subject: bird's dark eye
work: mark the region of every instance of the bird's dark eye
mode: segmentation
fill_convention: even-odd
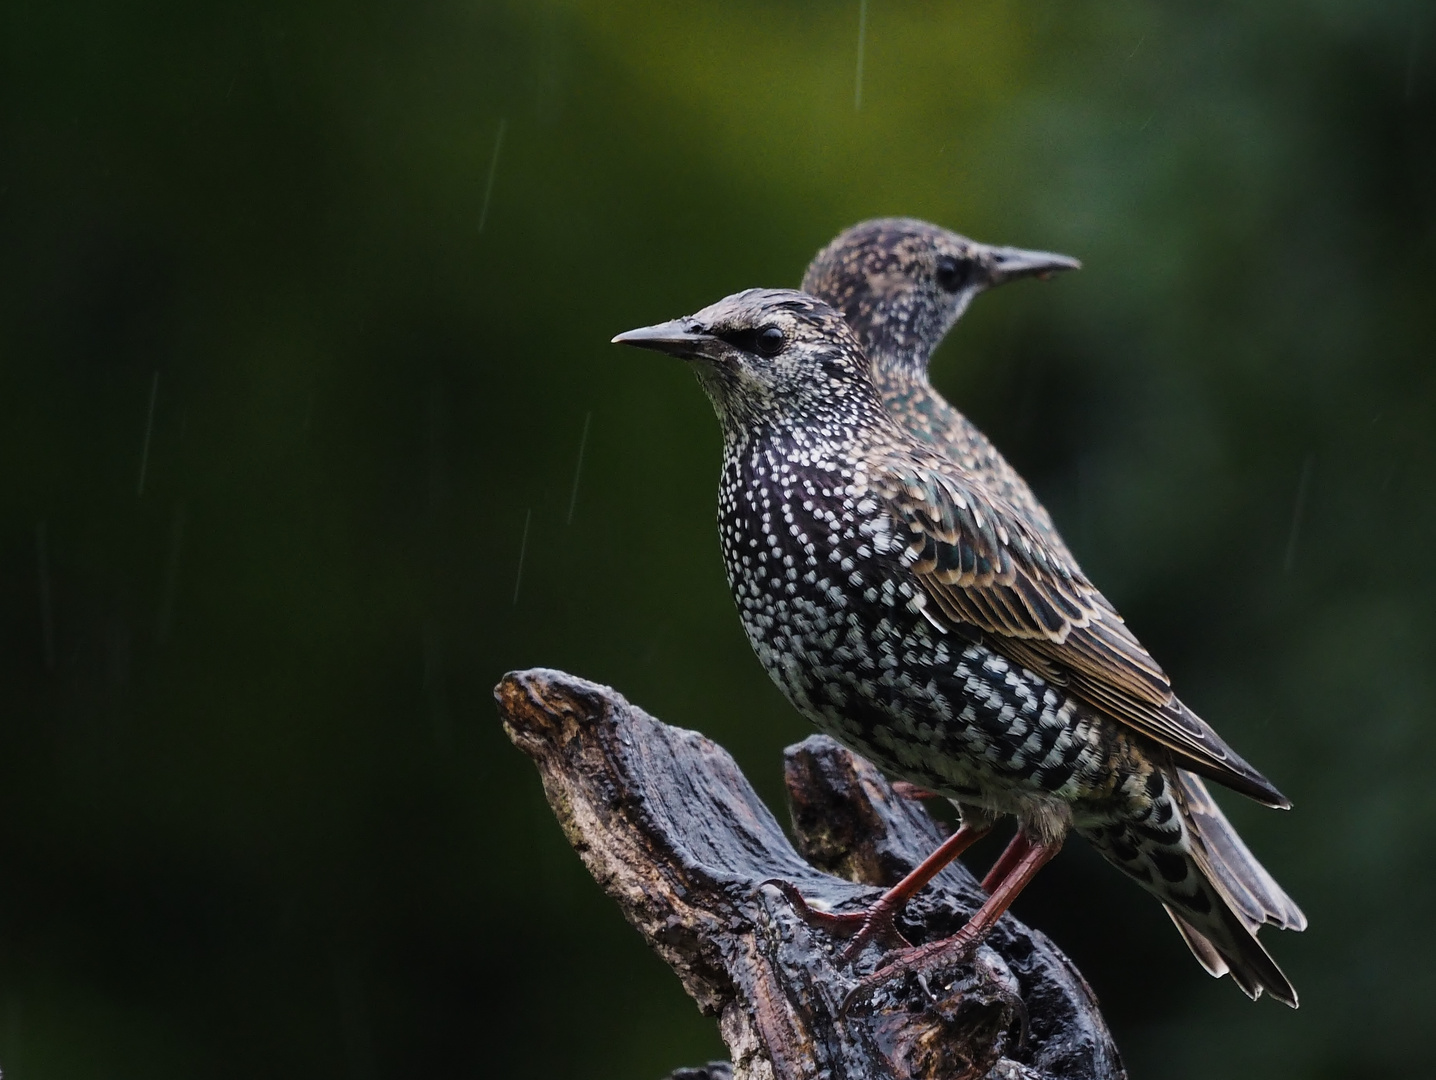
[[[773,357],[782,350],[786,344],[785,334],[777,327],[772,325],[765,327],[715,331],[715,336],[746,352],[759,354],[766,357]]]
[[[971,263],[967,260],[944,254],[937,260],[936,279],[941,288],[949,292],[957,292],[967,285],[971,276]]]
[[[757,351],[765,356],[770,357],[781,351],[786,343],[784,333],[777,326],[768,326],[759,331],[756,337]]]

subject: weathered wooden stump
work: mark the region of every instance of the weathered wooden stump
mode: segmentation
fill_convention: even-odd
[[[876,768],[820,735],[788,749],[786,771],[797,850],[723,749],[701,735],[656,721],[611,689],[548,669],[507,674],[495,691],[508,736],[537,764],[547,797],[568,838],[594,877],[675,973],[705,1014],[716,1016],[734,1062],[678,1071],[674,1077],[746,1080],[801,1078],[1039,1078],[1085,1080],[1126,1077],[1091,990],[1074,967],[1045,936],[1007,915],[975,957],[938,981],[895,980],[859,1007],[840,1008],[851,987],[877,967],[884,949],[871,944],[852,966],[837,959],[844,944],[805,923],[769,878],[788,880],[815,905],[838,911],[860,911],[940,843],[945,833],[918,803],[897,797]],[[963,924],[985,895],[964,868],[954,864],[910,902],[899,926],[914,943],[950,935]]]

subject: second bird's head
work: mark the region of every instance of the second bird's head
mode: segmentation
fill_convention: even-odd
[[[1081,268],[1078,260],[1059,254],[983,244],[924,221],[908,218],[885,218],[859,223],[840,234],[812,260],[804,277],[802,289],[841,310],[880,369],[890,364],[911,366],[915,375],[923,374],[932,352],[978,294],[990,288],[1026,277],[1045,277],[1059,271]]]
[[[763,424],[820,423],[831,419],[852,420],[879,408],[865,354],[839,312],[819,299],[793,290],[752,289],[729,296],[689,316],[619,334],[612,342],[663,352],[689,361],[727,431],[739,432]]]

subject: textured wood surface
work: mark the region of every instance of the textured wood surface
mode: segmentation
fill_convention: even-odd
[[[850,966],[837,959],[844,943],[805,923],[770,879],[789,881],[815,905],[838,911],[859,911],[942,841],[944,832],[918,803],[897,797],[876,768],[820,735],[788,749],[786,769],[796,848],[723,749],[701,735],[656,721],[611,689],[557,671],[534,669],[505,676],[495,691],[506,732],[537,765],[547,798],[565,834],[594,877],[679,978],[704,1013],[716,1017],[733,1062],[677,1071],[672,1076],[718,1080],[915,1078],[1112,1080],[1126,1076],[1092,993],[1076,969],[1045,936],[1006,915],[972,961],[925,985],[899,978],[844,1013],[842,1003],[856,982],[879,966],[885,947],[873,943]],[[947,869],[911,902],[898,925],[912,942],[953,934],[982,900],[980,887],[960,865]]]

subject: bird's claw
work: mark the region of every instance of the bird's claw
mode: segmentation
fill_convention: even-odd
[[[969,935],[960,932],[951,937],[917,946],[911,946],[894,953],[883,966],[861,980],[845,995],[837,1014],[844,1017],[853,1008],[864,1003],[885,985],[899,978],[912,975],[929,1002],[936,1002],[937,998],[928,984],[928,979],[942,969],[971,959],[979,942]]]
[[[887,910],[870,910],[869,912],[849,917],[860,922],[851,940],[839,956],[842,961],[850,964],[858,957],[869,942],[874,941],[885,942],[898,950],[912,948],[911,942],[898,930],[891,912]]]
[[[779,879],[767,879],[759,885],[776,887],[801,919],[810,926],[820,929],[832,936],[852,939],[838,956],[843,963],[851,963],[869,942],[878,939],[885,940],[898,949],[911,949],[911,944],[896,927],[891,912],[876,908],[857,913],[838,913],[823,911],[813,907],[792,883]]]

